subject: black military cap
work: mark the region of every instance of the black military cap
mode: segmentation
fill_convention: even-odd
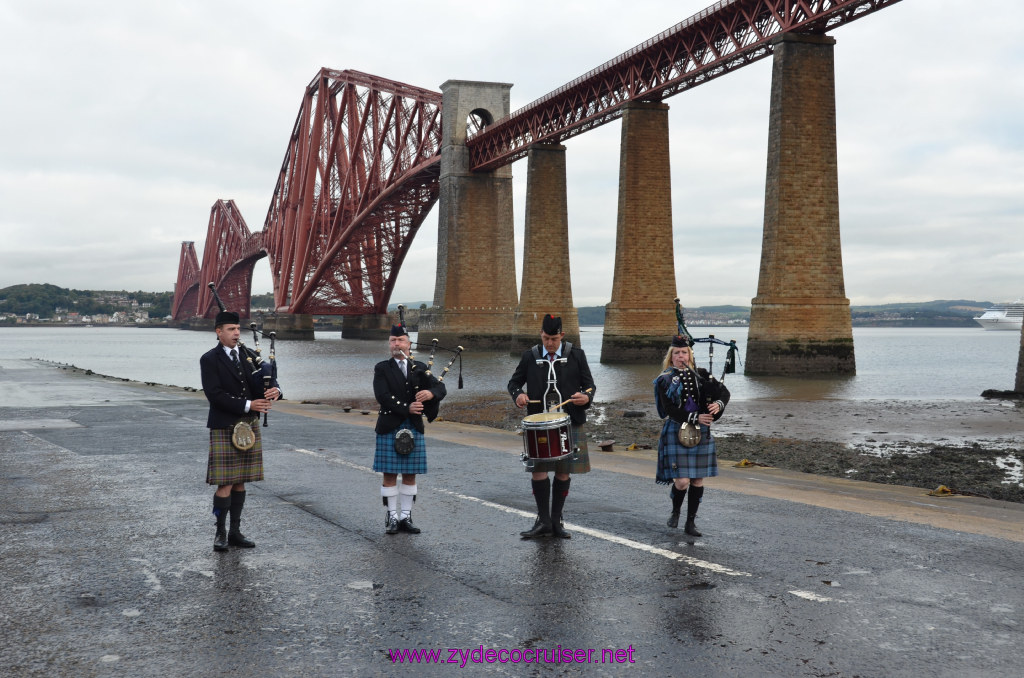
[[[220,311],[217,315],[215,321],[215,327],[227,324],[240,324],[240,317],[238,313],[227,311]]]
[[[562,320],[560,317],[556,317],[548,313],[544,318],[542,324],[542,330],[545,334],[552,335],[556,335],[562,332]]]

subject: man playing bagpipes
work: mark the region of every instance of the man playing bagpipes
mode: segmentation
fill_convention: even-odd
[[[389,340],[389,358],[374,365],[373,393],[380,406],[375,429],[376,441],[373,470],[383,474],[381,492],[386,508],[386,534],[392,535],[400,531],[417,534],[422,530],[413,523],[411,512],[417,492],[416,477],[427,472],[427,465],[423,417],[432,422],[437,416],[440,402],[447,393],[443,381],[431,374],[426,364],[410,359],[411,342],[403,320],[391,328]],[[400,485],[397,476],[402,476]]]
[[[240,532],[240,518],[246,495],[245,483],[263,480],[262,442],[258,422],[260,413],[267,413],[281,394],[276,378],[265,372],[269,365],[258,366],[253,359],[259,356],[240,343],[240,315],[222,309],[214,321],[218,344],[200,358],[202,386],[209,403],[208,426],[210,438],[206,483],[217,486],[213,501],[213,510],[216,520],[216,532],[213,549],[224,552],[230,546],[251,548],[256,545]],[[225,521],[230,513],[230,531],[225,531]]]

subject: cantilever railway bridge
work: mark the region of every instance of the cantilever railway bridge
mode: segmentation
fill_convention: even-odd
[[[260,258],[270,257],[276,311],[291,314],[384,315],[400,267],[426,215],[438,200],[442,136],[441,94],[356,71],[324,69],[308,84],[294,125],[262,231],[251,232],[232,201],[219,199],[212,207],[201,263],[192,242],[182,243],[172,314],[176,320],[214,316],[216,309],[208,284],[212,282],[228,305],[248,316],[253,267]],[[534,144],[555,144],[619,118],[627,103],[658,102],[772,54],[776,40],[785,33],[822,34],[900,1],[896,0],[729,0],[716,3],[502,119],[474,115],[466,144],[473,173],[490,172],[525,156]]]

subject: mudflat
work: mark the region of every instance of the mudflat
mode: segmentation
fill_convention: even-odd
[[[713,426],[719,458],[840,478],[933,489],[944,486],[956,493],[1024,503],[1024,405],[1018,401],[979,398],[971,401],[775,400],[736,401],[729,404],[723,417]],[[588,418],[587,433],[592,450],[604,442],[606,450],[648,453],[655,458],[661,425],[652,399],[595,403]],[[441,410],[447,420],[513,431],[519,428],[523,414],[507,398],[499,397],[460,402],[449,400]]]

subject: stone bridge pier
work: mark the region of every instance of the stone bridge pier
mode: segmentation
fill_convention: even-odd
[[[658,363],[664,355],[676,330],[673,299],[677,297],[673,247],[668,106],[662,103],[631,103],[624,108],[622,117],[616,242],[612,295],[606,311],[601,358],[601,363]]]
[[[763,236],[757,296],[753,299],[746,351],[745,373],[751,375],[855,374],[855,363],[850,308],[845,293],[840,242],[834,70],[834,39],[828,36],[783,34],[774,46]]]
[[[511,165],[491,171],[470,173],[469,156],[465,143],[471,117],[486,126],[510,112],[510,84],[450,80],[442,84],[442,138],[438,235],[438,260],[433,307],[420,315],[420,341],[437,338],[442,346],[462,345],[479,350],[510,350],[515,311],[517,306]]]

